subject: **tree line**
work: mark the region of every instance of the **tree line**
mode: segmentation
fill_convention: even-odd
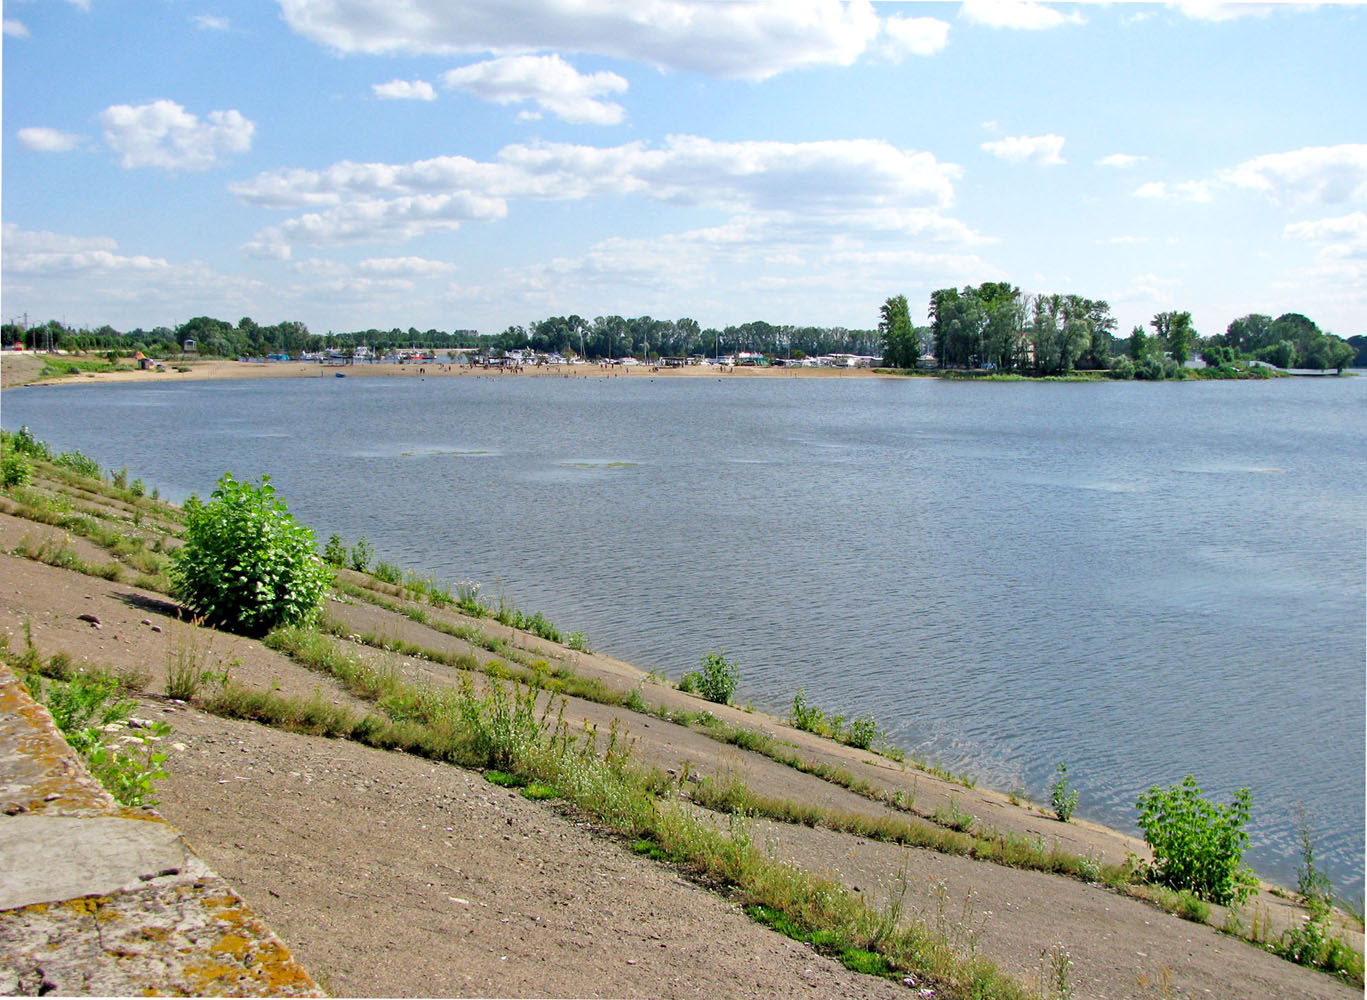
[[[473,330],[371,329],[314,335],[303,322],[291,320],[263,326],[246,316],[235,323],[202,315],[175,326],[119,331],[106,324],[94,330],[73,328],[54,320],[27,328],[11,321],[0,328],[2,343],[77,352],[145,353],[154,356],[178,355],[187,339],[193,339],[198,354],[223,357],[256,357],[368,346],[381,354],[402,347],[441,350],[472,348],[495,353],[527,348],[597,359],[621,357],[723,355],[744,351],[779,359],[842,353],[882,357],[885,366],[900,369],[923,367],[981,369],[1051,375],[1080,370],[1106,370],[1118,377],[1171,378],[1189,358],[1199,356],[1212,365],[1230,367],[1258,359],[1283,368],[1338,369],[1348,366],[1367,367],[1367,335],[1340,340],[1297,312],[1273,317],[1254,313],[1232,321],[1224,333],[1202,338],[1193,327],[1190,312],[1159,312],[1145,327],[1134,327],[1128,338],[1118,338],[1108,302],[1069,294],[1025,294],[1005,281],[932,291],[928,326],[913,325],[904,294],[885,300],[876,330],[754,322],[707,329],[691,318],[553,316],[484,336]]]
[[[291,354],[367,346],[380,354],[398,348],[454,349],[467,347],[494,353],[523,349],[580,356],[591,360],[629,356],[697,356],[746,351],[773,357],[796,357],[837,353],[876,355],[882,350],[878,331],[774,324],[758,321],[721,328],[703,328],[691,318],[668,320],[643,317],[601,316],[591,319],[573,315],[548,317],[523,325],[511,325],[499,334],[483,335],[473,330],[371,329],[313,335],[304,323],[292,320],[264,326],[245,316],[236,323],[201,315],[173,327],[139,328],[121,332],[107,325],[94,330],[70,328],[55,320],[26,329],[15,323],[5,323],[0,331],[2,343],[75,352],[142,352],[151,355],[179,354],[187,340],[193,339],[197,354],[224,357],[260,357],[275,353]]]
[[[1063,376],[1075,370],[1104,370],[1119,378],[1160,378],[1177,376],[1188,360],[1199,356],[1209,365],[1232,371],[1252,361],[1263,361],[1281,368],[1336,369],[1367,364],[1367,337],[1355,336],[1346,341],[1323,331],[1308,317],[1290,312],[1276,318],[1254,313],[1232,321],[1224,333],[1202,338],[1194,327],[1190,311],[1157,312],[1149,324],[1151,332],[1137,325],[1125,340],[1115,337],[1117,324],[1107,302],[1070,294],[1023,294],[1019,288],[1004,282],[986,282],[981,285],[939,289],[930,294],[928,327],[913,325],[905,295],[892,296],[882,304],[878,328],[885,366],[904,370],[920,367],[957,368]]]

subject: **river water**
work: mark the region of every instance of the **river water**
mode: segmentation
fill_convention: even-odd
[[[1338,891],[1360,901],[1363,887],[1364,774],[1364,569],[1367,564],[1367,379],[1291,379],[1272,382],[1043,384],[864,379],[652,379],[644,374],[623,378],[296,379],[6,390],[0,420],[142,478],[172,500],[209,492],[225,469],[240,478],[268,474],[295,514],[325,537],[368,538],[379,558],[449,581],[479,580],[485,593],[587,634],[595,648],[676,677],[719,648],[741,665],[739,700],[784,715],[798,687],[825,710],[874,714],[893,742],[1006,791],[1015,787],[1044,802],[1058,761],[1081,793],[1078,814],[1133,831],[1138,794],[1194,773],[1207,795],[1224,802],[1243,784],[1253,789],[1250,861],[1264,876],[1295,885],[1297,808],[1302,804]]]

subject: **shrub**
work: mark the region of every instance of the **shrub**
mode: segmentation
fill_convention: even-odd
[[[736,664],[725,659],[725,652],[709,652],[702,657],[697,682],[697,690],[703,697],[712,702],[727,705],[738,683],[738,669]]]
[[[9,444],[14,451],[37,459],[48,460],[52,458],[51,450],[47,444],[34,436],[27,426],[21,426],[20,430],[9,438]]]
[[[54,461],[58,465],[68,468],[81,475],[91,478],[97,479],[101,477],[100,468],[97,461],[76,450],[61,452]]]
[[[362,535],[357,541],[350,551],[349,562],[351,569],[360,572],[366,572],[373,555],[373,549]]]
[[[26,455],[16,450],[6,449],[0,462],[0,488],[8,489],[27,483],[31,477],[31,466]]]
[[[334,566],[341,567],[347,565],[348,553],[339,534],[333,533],[329,538],[323,550],[323,557],[325,561]]]
[[[251,635],[261,635],[281,625],[311,623],[317,616],[332,580],[331,572],[317,555],[312,531],[296,522],[264,476],[259,486],[234,480],[230,474],[223,475],[208,504],[186,504],[186,544],[173,555],[172,577],[175,594],[192,612],[210,624]]]
[[[792,714],[793,725],[798,729],[807,732],[820,734],[824,731],[825,719],[823,711],[818,707],[808,705],[805,698],[805,688],[800,688],[794,696]]]
[[[1139,824],[1155,857],[1144,873],[1149,880],[1218,904],[1241,903],[1256,887],[1256,877],[1240,863],[1249,838],[1243,827],[1249,818],[1251,794],[1246,787],[1239,790],[1230,806],[1222,807],[1204,800],[1193,776],[1187,775],[1180,784],[1166,789],[1154,786],[1138,799]]]
[[[1078,791],[1070,787],[1067,777],[1067,764],[1061,761],[1057,766],[1057,776],[1051,788],[1051,803],[1058,819],[1063,822],[1069,822],[1077,803],[1079,795]]]
[[[870,715],[864,715],[852,720],[843,742],[856,749],[869,749],[877,736],[877,725],[875,719]]]

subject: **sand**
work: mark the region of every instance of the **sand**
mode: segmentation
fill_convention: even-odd
[[[598,379],[623,378],[637,379],[680,378],[867,378],[890,377],[868,368],[751,367],[694,365],[672,368],[660,366],[602,366],[598,364],[523,366],[518,369],[470,367],[432,363],[325,365],[314,362],[244,362],[232,360],[198,360],[183,364],[189,371],[181,372],[168,362],[162,371],[129,370],[78,374],[44,381],[44,385],[215,380],[225,379],[334,377],[385,378],[511,378],[520,377]],[[42,356],[4,352],[0,367],[4,387],[34,382],[43,362]]]

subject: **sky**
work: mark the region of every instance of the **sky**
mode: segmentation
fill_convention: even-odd
[[[1367,332],[1367,8],[1357,3],[1048,3],[1025,0],[872,3],[819,0],[9,0],[4,6],[0,195],[3,319],[148,329],[203,315],[268,324],[299,319],[314,333],[394,327],[492,332],[554,315],[690,317],[706,328],[754,321],[871,329],[887,296],[906,294],[919,323],[933,289],[1006,280],[1028,293],[1074,293],[1110,302],[1121,337],[1162,310],[1188,310],[1203,337],[1248,313],[1300,312],[1341,337]]]

